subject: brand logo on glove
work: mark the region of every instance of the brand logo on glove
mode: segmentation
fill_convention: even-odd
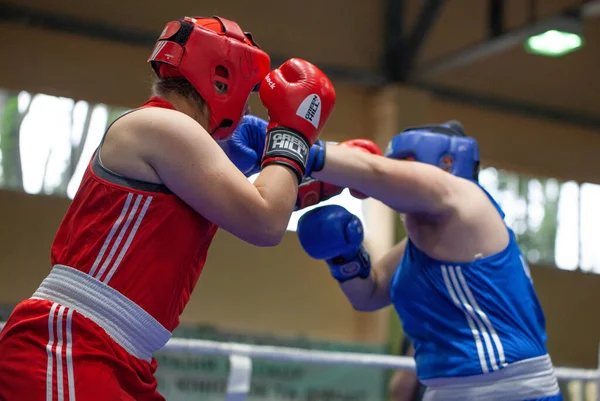
[[[282,150],[290,152],[301,158],[301,160],[306,160],[308,153],[308,147],[305,140],[299,136],[286,131],[273,131],[269,139],[269,151],[277,150],[281,151]]]
[[[265,78],[266,81],[270,88],[273,89],[275,88],[275,84],[271,79],[269,75],[268,74]]]
[[[357,275],[361,268],[360,264],[357,262],[352,262],[345,265],[341,266],[339,270],[341,274],[347,277],[353,276]]]
[[[320,122],[321,108],[321,102],[320,97],[316,94],[311,94],[305,98],[299,107],[296,114],[309,122],[316,128],[318,128]]]

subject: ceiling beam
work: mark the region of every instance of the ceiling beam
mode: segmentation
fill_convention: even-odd
[[[404,34],[405,8],[405,0],[387,0],[383,15],[384,27],[384,31],[383,44],[384,48],[383,55],[383,64],[382,68],[384,74],[389,81],[398,82],[402,80],[401,73],[401,66],[405,43]]]
[[[505,32],[501,35],[489,38],[483,42],[463,49],[449,55],[446,55],[417,67],[411,77],[412,80],[422,81],[443,74],[472,63],[506,51],[517,46],[521,46],[524,41],[529,37],[562,26],[568,26],[572,28],[578,23],[580,9],[576,8],[567,10],[560,15],[531,22],[519,28]]]
[[[443,0],[423,0],[418,18],[412,30],[405,41],[404,50],[401,58],[400,71],[400,75],[403,82],[407,80],[412,72],[416,60],[426,38],[433,26],[444,2]]]
[[[488,10],[488,27],[489,25],[488,34],[488,38],[494,38],[500,36],[504,33],[504,0],[489,0],[488,5],[489,5]]]
[[[462,103],[477,108],[486,108],[496,110],[510,114],[519,115],[532,118],[538,118],[600,131],[600,118],[595,116],[582,114],[514,100],[487,95],[479,93],[468,92],[457,89],[439,86],[424,84],[413,84],[412,86],[426,91],[441,99],[445,99],[454,102]]]
[[[156,33],[146,33],[96,22],[80,20],[65,16],[37,11],[14,5],[0,4],[0,22],[8,22],[38,28],[52,30],[74,35],[138,46],[152,48],[156,39]],[[477,107],[487,107],[501,110],[510,113],[551,120],[585,127],[600,130],[600,119],[565,111],[552,109],[542,106],[523,103],[431,85],[409,81],[407,85],[428,91],[439,97],[453,101],[462,102]],[[318,66],[334,81],[365,87],[379,87],[389,82],[383,74],[332,66]],[[280,65],[286,58],[277,55],[272,57],[273,65]],[[600,1],[591,1],[585,4],[595,7]]]
[[[156,42],[160,32],[151,33],[123,27],[114,26],[104,23],[79,19],[59,14],[35,10],[20,6],[0,3],[0,22],[6,22],[18,24],[34,28],[45,29],[85,37],[115,42],[122,44],[144,47],[150,52]],[[370,87],[378,87],[385,83],[384,75],[375,72],[365,71],[338,66],[319,65],[320,69],[332,80],[348,84]],[[278,66],[289,58],[282,55],[271,55],[272,65]]]

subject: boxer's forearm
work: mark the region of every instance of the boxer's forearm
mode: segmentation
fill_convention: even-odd
[[[377,273],[373,270],[371,270],[370,275],[365,279],[358,277],[351,280],[340,283],[340,287],[348,300],[357,311],[374,311],[382,307],[376,302],[374,302],[374,295],[377,289]]]
[[[370,154],[346,147],[331,145],[327,145],[327,155],[323,169],[312,174],[314,178],[339,186],[355,189],[381,201],[397,211],[404,213],[435,213],[445,210],[450,197],[450,187],[447,182],[454,177],[433,166],[416,162],[396,160]]]
[[[392,248],[380,259],[373,264],[369,276],[365,279],[358,278],[339,284],[342,290],[355,309],[362,311],[374,311],[387,306],[391,303],[390,294],[390,285],[395,272],[403,256],[407,242],[406,237]]]

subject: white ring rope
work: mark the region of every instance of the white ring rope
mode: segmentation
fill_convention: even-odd
[[[251,358],[325,365],[343,365],[366,366],[392,369],[415,370],[415,363],[413,358],[380,354],[357,353],[351,352],[336,352],[274,346],[270,346],[223,342],[194,339],[171,338],[162,350],[173,352],[200,355],[211,355],[228,356],[232,355],[245,356]],[[555,372],[559,380],[600,381],[600,369],[587,369],[560,367],[556,367]],[[5,323],[0,322],[0,331]]]
[[[379,354],[369,354],[346,352],[339,352],[312,350],[286,347],[257,345],[237,343],[227,343],[204,340],[172,338],[163,349],[175,352],[209,355],[243,355],[252,358],[326,365],[354,365],[384,368],[393,368],[407,370],[415,370],[415,363],[413,358]]]

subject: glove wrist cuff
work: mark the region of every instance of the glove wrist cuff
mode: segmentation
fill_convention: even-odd
[[[310,145],[308,141],[303,135],[296,131],[285,127],[276,127],[271,129],[267,133],[265,147],[261,165],[262,168],[270,164],[279,164],[291,168],[296,173],[299,184],[302,180],[305,172],[309,154]]]
[[[351,280],[358,277],[365,279],[369,277],[371,269],[371,265],[370,256],[365,247],[361,245],[356,255],[351,258],[346,258],[342,256],[327,260],[331,275],[340,283]]]
[[[324,166],[326,155],[326,142],[320,139],[317,139],[310,149],[307,164],[306,170],[304,176],[309,178],[313,172],[317,172],[322,170]]]

